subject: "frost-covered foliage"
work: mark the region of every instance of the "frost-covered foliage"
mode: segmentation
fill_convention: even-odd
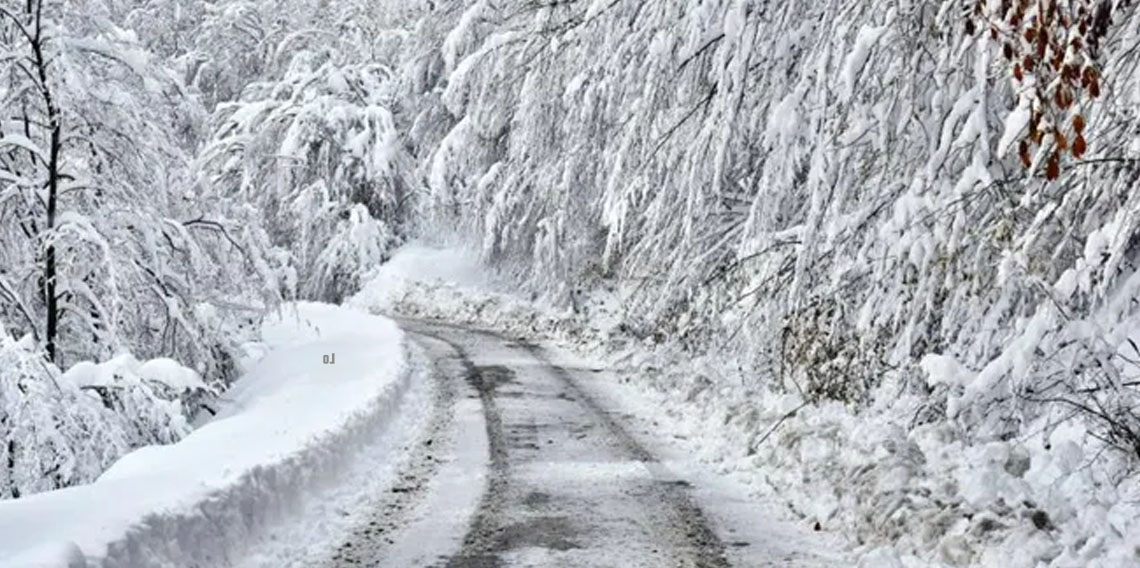
[[[511,266],[533,285],[566,298],[575,284],[605,275],[638,285],[624,317],[634,334],[676,337],[694,347],[728,343],[753,353],[757,379],[814,399],[862,400],[888,369],[910,369],[908,387],[930,393],[931,415],[945,415],[981,438],[1013,436],[1052,399],[1084,412],[1101,436],[1128,452],[1137,428],[1128,336],[1135,325],[1134,246],[1133,143],[1138,122],[1125,109],[1134,103],[1137,16],[1108,2],[1116,20],[1099,46],[1104,102],[1081,101],[1091,132],[1087,159],[1048,183],[1039,155],[1027,174],[1009,145],[1026,126],[998,44],[964,26],[971,6],[956,1],[887,3],[856,2],[754,3],[741,0],[690,2],[619,0],[552,4],[474,2],[440,14],[412,76],[440,68],[436,81],[426,82],[421,118],[443,127],[412,129],[428,186],[430,213],[481,241],[486,258]],[[955,359],[963,371],[953,384],[927,384],[916,363],[932,353]]]
[[[358,62],[383,62],[397,59],[407,31],[398,27],[401,22],[409,22],[420,6],[420,0],[396,3],[361,0],[138,0],[110,0],[119,22],[138,34],[143,45],[163,58],[201,97],[206,108],[212,110],[217,103],[237,100],[248,84],[281,78],[291,66],[294,55],[307,51],[318,51],[333,46]]]
[[[61,375],[57,368],[45,360],[28,335],[19,342],[0,332],[0,479],[0,500],[91,481],[127,451],[139,446],[175,442],[190,431],[187,416],[192,406],[211,392],[195,372],[169,360],[155,360],[142,363],[124,355],[102,364],[82,363]]]

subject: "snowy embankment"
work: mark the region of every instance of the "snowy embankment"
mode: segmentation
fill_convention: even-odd
[[[174,445],[142,447],[119,460],[94,483],[0,503],[0,554],[4,567],[114,565],[226,566],[236,561],[265,532],[305,507],[308,500],[339,480],[363,447],[371,444],[387,428],[413,380],[402,333],[392,321],[331,305],[303,303],[285,307],[263,325],[264,356],[224,395],[225,402],[216,418]],[[326,364],[324,357],[335,354],[335,364]]]
[[[1047,431],[1042,424],[1026,430],[1031,433],[1010,440],[969,443],[950,420],[917,420],[930,408],[920,397],[903,393],[899,376],[886,376],[866,407],[829,402],[809,404],[795,394],[749,386],[747,365],[733,352],[686,353],[669,344],[634,340],[619,329],[620,293],[579,300],[579,314],[548,308],[494,290],[478,271],[475,254],[410,247],[395,256],[390,267],[382,268],[377,286],[367,286],[352,303],[381,311],[489,327],[537,338],[546,337],[581,354],[611,361],[622,381],[612,386],[632,400],[631,410],[651,408],[651,420],[682,449],[763,495],[781,501],[807,525],[838,533],[848,541],[858,565],[868,568],[979,566],[998,568],[1085,567],[1120,568],[1140,565],[1140,479],[1122,474],[1125,466],[1089,467],[1097,459],[1110,459],[1077,421],[1068,420]],[[938,383],[957,371],[928,359],[918,380]],[[434,267],[443,264],[469,268],[444,274]]]

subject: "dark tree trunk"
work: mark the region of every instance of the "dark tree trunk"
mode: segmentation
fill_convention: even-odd
[[[34,5],[34,34],[31,38],[31,46],[39,82],[40,92],[44,102],[50,128],[49,157],[47,167],[47,181],[46,224],[44,231],[49,241],[45,251],[43,270],[43,297],[46,313],[45,345],[48,357],[54,363],[61,363],[57,346],[59,317],[57,286],[57,266],[56,249],[53,240],[57,214],[62,138],[62,128],[60,112],[48,81],[47,68],[49,63],[44,53],[44,39],[42,19],[43,1],[39,0]],[[33,10],[33,2],[29,0],[27,5],[29,10]]]

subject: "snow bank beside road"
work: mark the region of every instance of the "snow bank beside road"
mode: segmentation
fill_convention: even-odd
[[[225,566],[238,559],[259,533],[304,505],[305,496],[336,479],[358,449],[386,427],[409,383],[402,334],[390,320],[330,305],[303,303],[287,307],[265,324],[263,334],[268,354],[230,389],[218,417],[174,445],[145,447],[122,458],[94,483],[0,503],[0,557],[5,567],[109,565],[178,565]],[[323,355],[336,353],[336,364],[323,364]]]
[[[540,311],[535,304],[496,290],[510,287],[499,282],[480,264],[478,252],[462,248],[438,248],[423,243],[410,243],[397,250],[390,261],[375,271],[369,280],[356,295],[346,300],[345,304],[370,313],[397,314],[404,317],[419,318],[516,330],[526,330],[546,334],[556,330],[570,331],[573,326],[567,325],[567,314],[553,309]]]
[[[488,290],[493,283],[480,264],[478,253],[472,250],[433,247],[417,243],[410,243],[398,249],[389,261],[375,270],[359,292],[346,301],[346,305],[368,310],[385,310],[394,305],[427,283],[442,284],[461,284],[464,289]],[[440,306],[444,309],[456,306],[450,305]],[[461,300],[467,297],[456,296]]]

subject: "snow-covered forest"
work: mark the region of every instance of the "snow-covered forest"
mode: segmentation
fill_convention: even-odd
[[[177,441],[209,414],[250,355],[242,347],[276,305],[293,300],[340,302],[354,295],[401,244],[417,238],[469,242],[514,293],[559,313],[554,332],[591,329],[607,350],[638,353],[641,380],[724,433],[727,450],[762,462],[775,492],[822,485],[841,488],[830,502],[789,496],[800,512],[832,522],[860,543],[899,543],[904,554],[961,566],[1023,553],[1028,566],[1136,565],[1140,488],[1140,28],[1140,17],[1129,0],[940,0],[777,2],[753,0],[0,0],[0,437],[0,500],[88,482],[133,448]],[[859,435],[867,445],[859,458],[843,454]]]

